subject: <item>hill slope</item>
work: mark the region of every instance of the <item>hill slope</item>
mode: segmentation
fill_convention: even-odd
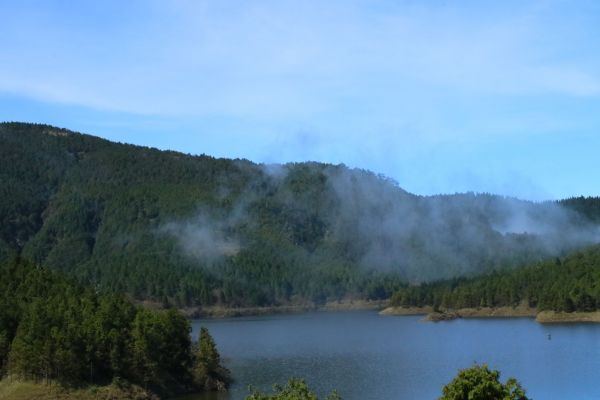
[[[544,261],[518,270],[498,272],[470,279],[457,279],[404,288],[395,293],[391,302],[392,306],[415,307],[431,306],[442,309],[453,309],[487,307],[513,307],[523,304],[541,311],[550,310],[570,313],[574,311],[589,312],[600,309],[600,246],[594,246],[575,252],[565,257]]]
[[[533,262],[598,241],[599,198],[591,198],[537,204],[499,196],[467,194],[426,197],[410,194],[388,179],[363,170],[350,169],[342,165],[307,163],[280,165],[260,165],[244,160],[218,159],[121,144],[44,125],[2,123],[0,131],[0,258],[17,253],[34,261],[61,270],[103,291],[122,291],[141,299],[157,299],[181,305],[203,304],[266,305],[353,297],[386,298],[404,282],[412,283],[459,276],[468,276]]]

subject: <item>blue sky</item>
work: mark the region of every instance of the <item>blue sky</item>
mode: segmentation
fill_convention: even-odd
[[[323,161],[370,169],[394,178],[405,189],[421,194],[485,191],[537,200],[578,195],[600,195],[600,2],[590,1],[208,1],[0,1],[0,120],[43,122],[120,141],[199,154],[247,158],[258,162]]]

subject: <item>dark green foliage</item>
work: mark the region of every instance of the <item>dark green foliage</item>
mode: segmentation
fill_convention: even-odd
[[[197,347],[195,351],[195,360],[193,373],[194,379],[198,385],[206,390],[216,390],[221,391],[226,390],[231,381],[230,372],[221,365],[220,357],[215,343],[207,328],[202,327],[200,331]]]
[[[500,372],[495,370],[491,370],[485,365],[475,365],[473,367],[459,371],[458,375],[449,383],[443,389],[443,395],[439,400],[526,400],[525,391],[514,378],[509,378],[505,384],[500,382]]]
[[[321,170],[331,168],[319,164],[291,166],[283,180],[266,173],[263,167],[244,160],[217,159],[207,156],[194,156],[114,143],[44,125],[5,123],[0,125],[0,260],[18,253],[34,261],[65,272],[103,292],[125,292],[139,299],[151,299],[176,306],[221,304],[230,305],[273,305],[301,300],[337,299],[343,296],[383,298],[391,294],[399,279],[387,280],[387,274],[372,273],[365,274],[330,245],[323,246],[327,223],[319,208],[336,200],[324,188],[325,176]],[[191,222],[191,230],[210,224],[225,239],[233,238],[240,245],[220,257],[198,257],[186,251],[173,231],[187,232],[184,227]]]
[[[585,197],[581,196],[579,197],[575,197],[562,200],[559,203],[564,206],[579,213],[583,215],[588,219],[595,222],[600,222],[600,197]]]
[[[132,323],[131,332],[131,360],[136,382],[142,383],[146,386],[158,383],[165,387],[177,387],[182,379],[189,384],[190,380],[190,373],[193,363],[193,356],[191,352],[190,330],[189,323],[180,314],[173,310],[158,313],[146,310],[139,310]]]
[[[58,269],[103,293],[126,293],[137,299],[149,299],[176,307],[202,305],[265,306],[356,298],[386,299],[405,282],[419,282],[499,270],[560,254],[582,243],[570,239],[569,228],[586,227],[597,212],[592,199],[567,200],[565,204],[573,213],[566,215],[571,223],[551,245],[541,236],[524,233],[501,233],[495,227],[505,223],[515,207],[536,221],[549,221],[555,210],[555,203],[535,204],[496,196],[471,194],[425,197],[409,194],[388,179],[368,172],[320,163],[304,163],[279,166],[258,165],[245,160],[216,159],[115,143],[45,125],[2,123],[0,131],[0,261],[17,254],[54,269]]]
[[[285,386],[275,385],[272,394],[266,394],[259,391],[254,391],[250,396],[246,397],[246,400],[318,400],[317,395],[311,391],[306,382],[300,379],[290,379]],[[327,396],[324,400],[341,400],[341,398],[335,391]]]
[[[600,246],[596,246],[572,254],[563,258],[555,258],[532,266],[510,271],[498,272],[488,275],[470,279],[458,279],[404,288],[395,293],[392,298],[392,304],[398,306],[430,306],[454,309],[469,307],[487,307],[516,306],[523,303],[539,310],[549,310],[569,312],[576,311],[594,311],[600,307],[600,273]]]
[[[75,284],[48,270],[21,260],[0,264],[0,375],[8,374],[34,380],[49,380],[72,384],[90,383],[101,384],[124,380],[142,385],[147,388],[165,394],[185,392],[198,388],[193,379],[192,371],[195,364],[190,337],[189,321],[174,310],[162,311],[149,311],[135,307],[121,296],[111,295],[98,295],[94,291]]]

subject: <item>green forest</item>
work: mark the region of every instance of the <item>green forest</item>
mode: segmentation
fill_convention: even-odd
[[[516,306],[523,303],[540,311],[547,310],[568,312],[579,311],[587,312],[596,310],[600,305],[600,246],[595,246],[575,252],[565,257],[558,257],[526,267],[510,271],[498,272],[470,279],[454,279],[404,288],[396,292],[391,299],[392,306],[432,306],[436,309],[454,309],[480,307]]]
[[[316,304],[343,299],[385,299],[408,285],[506,270],[560,256],[598,241],[596,224],[600,221],[600,198],[575,198],[557,202],[536,203],[487,194],[465,194],[430,196],[414,196],[386,177],[340,165],[313,163],[265,165],[238,159],[234,160],[192,155],[117,143],[41,124],[1,123],[0,134],[0,260],[18,256],[59,271],[100,293],[125,293],[136,299],[151,300],[176,307],[214,305],[235,306],[275,306],[310,302]]]
[[[388,299],[398,288],[430,281],[483,274],[539,262],[597,242],[597,224],[600,219],[600,198],[575,198],[557,202],[534,203],[487,194],[420,196],[410,194],[385,177],[340,165],[313,163],[263,165],[244,160],[219,159],[204,155],[196,156],[112,142],[45,125],[3,122],[0,131],[0,259],[17,255],[61,272],[103,293],[126,293],[133,298],[152,300],[177,307],[209,305],[242,306],[271,306],[310,302],[317,304],[343,299]]]
[[[436,310],[526,305],[541,311],[595,311],[600,305],[600,197],[578,197],[558,201],[532,202],[488,194],[469,193],[428,196],[413,195],[385,176],[337,165],[310,162],[276,165],[192,155],[117,143],[45,125],[2,122],[0,126],[0,368],[0,377],[16,377],[22,382],[56,382],[68,388],[132,385],[142,393],[164,397],[205,390],[226,390],[231,380],[209,331],[202,327],[196,342],[190,336],[190,323],[176,308],[218,305],[228,307],[322,304],[331,300],[389,300],[392,306],[416,307],[431,306]],[[525,399],[525,392],[513,378],[501,384],[498,372],[477,366],[462,372],[443,389],[444,398],[459,399],[467,392],[484,399],[493,388],[495,398]],[[275,386],[273,394],[251,391],[248,399],[318,398],[302,380],[292,380],[285,386]],[[162,305],[160,310],[138,307],[134,303],[144,300]],[[327,398],[339,399],[335,391]]]
[[[19,259],[0,265],[0,377],[9,376],[31,381],[58,382],[65,386],[104,385],[117,382],[127,382],[161,395],[169,395],[206,390],[225,389],[230,381],[228,371],[222,367],[215,344],[207,330],[202,329],[198,343],[192,343],[190,322],[175,310],[153,311],[136,307],[120,295],[98,295],[94,289],[83,287],[49,270]]]

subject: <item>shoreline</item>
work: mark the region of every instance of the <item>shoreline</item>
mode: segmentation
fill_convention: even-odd
[[[600,323],[600,311],[588,312],[571,312],[571,313],[551,311],[539,311],[535,308],[528,307],[524,305],[520,305],[516,307],[501,307],[493,308],[489,307],[473,308],[451,309],[435,312],[432,307],[428,306],[422,307],[387,307],[380,312],[380,315],[397,316],[424,315],[422,321],[436,322],[453,320],[461,318],[468,319],[507,318],[533,318],[537,322],[541,324],[580,323]]]
[[[537,314],[536,319],[537,323],[548,324],[575,323],[600,323],[600,309],[599,311],[587,312],[571,312],[571,313],[551,311],[542,311]]]
[[[355,311],[366,310],[379,310],[387,306],[388,301],[347,300],[328,302],[322,305],[309,304],[288,305],[261,307],[231,307],[213,306],[184,308],[179,310],[183,315],[190,319],[216,319],[242,317],[257,316],[263,316],[283,314],[292,314],[310,312]]]
[[[541,324],[582,323],[600,323],[600,310],[589,312],[574,312],[568,313],[549,310],[539,311],[535,308],[529,307],[523,304],[515,307],[506,306],[500,307],[489,307],[450,309],[435,311],[432,306],[415,307],[389,306],[389,301],[385,300],[347,300],[332,301],[321,305],[310,303],[261,307],[240,307],[208,306],[190,307],[178,309],[187,319],[216,319],[287,314],[294,314],[312,312],[333,312],[379,310],[379,314],[383,316],[423,316],[422,321],[434,322],[447,321],[458,319],[526,318],[534,319]],[[161,308],[157,303],[147,302],[138,302],[141,306],[156,309]]]
[[[379,312],[380,315],[393,316],[408,316],[423,315],[427,315],[433,313],[433,307],[429,306],[419,307],[402,307],[390,306],[385,308]]]

